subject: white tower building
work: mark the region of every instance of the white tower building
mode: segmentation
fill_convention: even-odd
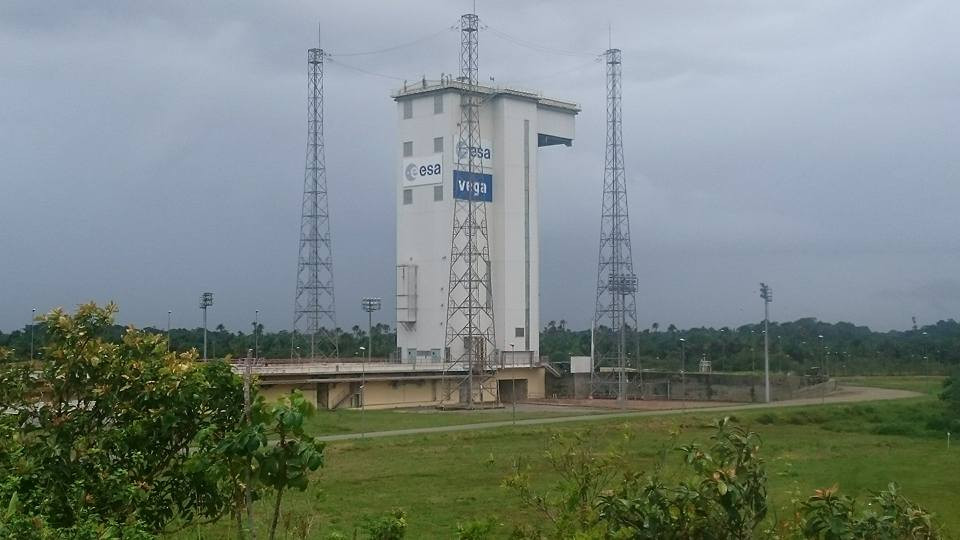
[[[443,362],[445,342],[453,200],[468,187],[474,189],[474,197],[486,201],[496,343],[504,365],[532,365],[539,361],[539,262],[538,147],[563,144],[570,147],[574,136],[574,116],[580,111],[576,104],[545,98],[533,92],[504,88],[478,87],[483,97],[479,118],[481,145],[475,148],[457,148],[461,109],[460,94],[467,86],[449,77],[436,82],[424,80],[393,94],[398,106],[398,142],[396,147],[397,219],[397,340],[403,362]],[[464,184],[454,173],[458,161],[456,153],[474,152],[479,154],[485,181]]]

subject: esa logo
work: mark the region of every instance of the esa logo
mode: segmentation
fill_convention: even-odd
[[[436,163],[423,165],[419,165],[414,163],[410,163],[406,167],[404,172],[406,180],[409,182],[415,182],[418,178],[439,175],[441,174],[441,163]]]
[[[487,160],[491,159],[492,152],[490,148],[485,148],[481,146],[469,146],[461,140],[457,146],[457,157],[461,162],[469,157],[483,159]]]

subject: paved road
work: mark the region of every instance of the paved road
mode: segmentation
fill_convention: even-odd
[[[851,386],[844,386],[838,391],[824,398],[806,398],[782,401],[771,403],[743,404],[715,407],[691,407],[681,409],[622,412],[616,413],[528,419],[489,422],[361,433],[355,433],[317,437],[323,441],[335,441],[365,438],[374,438],[420,434],[487,429],[517,425],[523,426],[577,422],[588,422],[622,418],[630,418],[705,412],[713,413],[718,412],[791,407],[809,405],[900,399],[920,396],[921,394],[911,391]]]

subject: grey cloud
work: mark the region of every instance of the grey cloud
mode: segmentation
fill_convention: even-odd
[[[694,325],[734,325],[760,317],[755,283],[765,279],[777,290],[776,317],[816,316],[886,328],[908,326],[910,314],[924,320],[948,317],[956,310],[958,165],[957,152],[960,73],[954,59],[960,37],[953,29],[960,7],[946,0],[821,2],[488,2],[477,5],[489,31],[481,33],[481,77],[534,88],[582,104],[574,147],[542,150],[542,300],[544,321],[561,318],[583,328],[592,315],[603,156],[603,67],[589,56],[603,51],[611,22],[614,46],[624,49],[624,125],[635,261],[644,283],[639,300],[640,321]],[[344,327],[362,321],[359,296],[385,296],[384,320],[392,322],[394,221],[392,170],[394,113],[388,93],[400,83],[343,66],[410,80],[457,70],[458,36],[450,27],[469,3],[390,2],[262,3],[202,2],[49,4],[22,1],[0,6],[0,100],[0,328],[21,327],[34,306],[42,309],[94,299],[120,301],[123,321],[160,326],[171,308],[177,325],[198,325],[197,294],[208,289],[218,294],[211,321],[245,329],[258,307],[268,328],[287,328],[291,321],[305,134],[305,49],[315,45],[319,20],[324,47],[333,53],[375,50],[440,32],[422,45],[379,55],[334,57],[326,75],[326,130],[339,318]],[[493,30],[544,46],[539,51],[519,46]]]

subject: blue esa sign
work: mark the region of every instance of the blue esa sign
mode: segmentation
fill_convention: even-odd
[[[480,201],[481,202],[492,202],[492,175],[483,173],[472,173],[465,171],[453,170],[453,195],[455,199]]]

